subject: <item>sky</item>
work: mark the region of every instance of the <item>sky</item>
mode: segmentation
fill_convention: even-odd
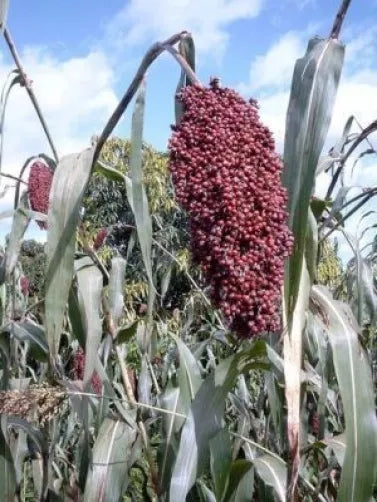
[[[293,67],[296,59],[304,54],[308,40],[315,35],[328,36],[340,0],[115,0],[108,1],[71,0],[10,0],[8,25],[49,126],[60,156],[88,147],[92,134],[99,134],[133,76],[141,58],[152,43],[185,29],[193,33],[197,54],[197,74],[203,83],[207,83],[212,75],[220,77],[223,85],[235,88],[246,97],[254,97],[259,101],[261,118],[273,131],[278,149],[282,152],[285,116]],[[377,117],[377,0],[353,0],[340,37],[346,45],[346,57],[326,149],[337,140],[348,117],[353,114],[364,127]],[[12,92],[6,114],[3,167],[4,172],[17,174],[25,159],[40,152],[51,153],[24,89],[17,88]],[[174,117],[174,94],[180,70],[170,55],[165,54],[154,63],[147,75],[147,99],[145,129],[145,140],[161,151],[165,149]],[[376,159],[365,158],[351,178],[351,168],[346,169],[345,185],[369,186],[377,183]],[[13,67],[6,45],[3,40],[0,45],[0,82]],[[130,108],[115,131],[120,137],[129,137]],[[12,191],[10,187],[0,201],[2,212],[11,203]],[[318,181],[317,194],[322,196],[329,179],[323,175]],[[10,227],[10,220],[0,220],[0,235],[5,235]],[[43,235],[34,224],[29,234],[43,240]],[[350,231],[355,233],[359,226],[355,218],[350,224]],[[0,193],[8,183],[2,179]],[[343,242],[342,252],[350,256]],[[370,139],[377,146],[377,135]]]

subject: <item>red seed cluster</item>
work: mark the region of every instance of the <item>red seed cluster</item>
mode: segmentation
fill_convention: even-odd
[[[81,346],[75,353],[73,357],[73,368],[72,370],[74,380],[83,380],[85,367],[85,354]],[[94,372],[91,378],[91,384],[93,389],[96,394],[101,394],[102,388],[102,384],[98,374]]]
[[[292,237],[287,225],[286,201],[288,197],[280,179],[281,163],[275,151],[274,141],[270,132],[260,121],[255,100],[247,102],[233,90],[221,87],[215,79],[209,88],[194,86],[186,87],[179,96],[184,106],[185,113],[180,124],[173,127],[174,132],[169,143],[170,157],[170,167],[178,201],[189,214],[192,253],[194,261],[200,265],[205,279],[210,286],[212,300],[222,311],[231,329],[241,337],[250,337],[266,330],[277,331],[281,325],[278,307],[283,276],[284,260],[291,252]]]
[[[28,183],[28,190],[30,205],[32,210],[42,213],[47,214],[49,205],[49,197],[53,176],[53,170],[48,165],[41,161],[36,161],[31,165]],[[38,221],[37,223],[41,229],[46,229],[47,225],[46,222]]]
[[[27,276],[21,276],[20,281],[20,288],[23,295],[26,296],[30,293],[30,282]]]
[[[94,240],[93,245],[93,249],[96,251],[101,248],[105,241],[109,233],[107,229],[105,228],[101,228],[98,232]]]

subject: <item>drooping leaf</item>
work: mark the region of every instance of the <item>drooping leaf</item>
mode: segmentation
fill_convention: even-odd
[[[38,428],[22,418],[16,417],[7,417],[7,428],[11,427],[15,429],[20,429],[26,433],[29,440],[33,445],[33,450],[39,454],[42,463],[41,474],[41,493],[46,494],[48,479],[48,458],[49,450],[48,443],[46,439],[42,433]],[[29,444],[29,451],[30,449],[30,442]]]
[[[134,214],[139,242],[142,254],[144,264],[150,285],[153,284],[151,256],[152,240],[152,223],[147,199],[144,186],[142,180],[143,130],[145,99],[145,81],[141,85],[136,101],[135,109],[132,118],[131,147],[129,166],[129,171],[132,184],[132,195],[130,204]],[[128,197],[130,200],[130,190],[127,190]]]
[[[372,495],[377,457],[377,420],[375,412],[372,377],[367,355],[359,343],[357,334],[358,328],[355,320],[348,306],[333,299],[326,288],[315,285],[312,289],[312,296],[317,314],[320,318],[328,335],[332,349],[335,369],[343,405],[345,420],[345,440],[346,446],[338,497],[339,502],[368,502]]]
[[[337,435],[330,438],[325,439],[324,441],[328,446],[330,448],[334,451],[336,457],[341,467],[342,466],[343,466],[346,448],[346,435],[347,434],[343,433]]]
[[[55,171],[51,188],[48,218],[47,262],[45,308],[45,321],[47,338],[52,359],[56,357],[58,353],[64,313],[68,299],[74,270],[74,258],[76,229],[79,218],[81,203],[91,172],[94,148],[90,148],[79,154],[73,154],[63,157],[60,161]]]
[[[88,476],[84,496],[84,502],[119,502],[120,499],[128,483],[128,472],[130,465],[130,460],[132,449],[137,437],[137,430],[132,428],[122,421],[106,418],[101,427],[93,448],[93,459],[91,469]]]
[[[253,465],[249,460],[242,459],[238,459],[233,462],[232,463],[229,474],[229,480],[227,492],[223,498],[223,502],[227,502],[231,501],[238,502],[245,502],[249,501],[253,491],[253,478],[247,476]],[[246,483],[242,482],[246,481]]]
[[[85,354],[84,385],[89,382],[93,374],[95,368],[98,350],[102,334],[102,324],[100,314],[101,297],[103,285],[103,276],[99,269],[92,263],[88,263],[88,259],[85,257],[75,261],[75,267],[77,271],[77,279],[78,285],[79,301],[82,311],[82,318],[84,319],[86,335]]]
[[[128,325],[122,326],[121,326],[117,332],[117,335],[115,339],[115,343],[118,344],[126,343],[132,338],[136,335],[138,324],[138,320],[137,320]]]
[[[209,459],[209,441],[222,427],[222,422],[225,406],[225,398],[234,385],[238,375],[253,368],[268,368],[265,363],[266,351],[265,343],[261,340],[254,343],[251,348],[238,353],[226,359],[216,367],[216,371],[205,379],[198,391],[193,402],[182,430],[179,448],[172,476],[170,490],[170,500],[184,500],[196,479],[207,466]]]
[[[279,461],[276,457],[267,454],[253,459],[253,463],[257,473],[264,482],[265,483],[273,488],[279,499],[282,502],[286,502],[286,490],[287,468],[285,463],[283,460]]]
[[[21,341],[30,343],[30,349],[33,356],[38,360],[45,363],[48,359],[48,346],[44,329],[39,325],[30,320],[27,320],[22,322],[11,322],[6,329],[16,338]]]
[[[319,157],[323,148],[330,122],[333,107],[344,58],[344,46],[337,40],[333,39],[323,40],[316,38],[310,41],[305,56],[297,61],[295,66],[287,115],[284,149],[284,161],[285,167],[283,175],[284,183],[288,189],[289,201],[288,207],[290,227],[293,231],[295,242],[294,251],[287,267],[288,279],[285,285],[289,313],[293,312],[297,297],[303,259],[306,234],[307,230],[308,209],[314,186],[315,175]]]

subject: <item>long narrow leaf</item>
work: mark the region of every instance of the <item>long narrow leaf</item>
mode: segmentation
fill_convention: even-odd
[[[52,359],[56,357],[58,353],[64,313],[67,303],[73,275],[74,267],[75,237],[82,199],[90,176],[94,149],[90,148],[79,154],[74,154],[63,157],[60,161],[55,171],[51,191],[48,218],[49,225],[48,230],[47,262],[45,308],[45,318],[47,338]]]
[[[136,440],[136,429],[133,429],[123,422],[116,421],[106,418],[101,427],[93,449],[93,460],[92,467],[87,480],[84,496],[84,502],[118,502],[127,486],[129,464],[131,455],[132,447]]]
[[[101,297],[103,285],[103,279],[102,274],[98,268],[92,263],[88,265],[87,257],[76,261],[75,265],[77,272],[78,289],[79,295],[79,300],[82,311],[82,317],[85,321],[86,336],[85,353],[84,385],[88,383],[92,376],[96,363],[98,348],[101,340],[102,330],[102,324],[100,314]]]
[[[152,237],[152,223],[142,178],[143,135],[144,110],[145,106],[145,82],[143,81],[138,94],[132,120],[131,147],[129,167],[132,184],[132,202],[131,206],[133,209],[141,251],[145,268],[150,284],[153,284],[151,259]]]
[[[285,286],[288,300],[289,313],[293,311],[297,297],[303,259],[306,233],[309,203],[314,187],[315,175],[319,157],[322,150],[329,126],[344,58],[344,46],[334,39],[324,40],[316,38],[310,41],[305,56],[296,62],[292,83],[290,99],[287,115],[284,151],[284,183],[288,189],[289,199],[289,222],[294,234],[295,246],[293,255],[289,261],[288,270],[288,279]]]
[[[312,297],[330,341],[332,349],[336,374],[340,389],[345,417],[345,436],[346,448],[338,496],[339,502],[366,502],[371,499],[375,474],[375,467],[377,459],[377,422],[375,411],[372,377],[367,355],[359,343],[357,334],[358,328],[355,320],[349,308],[344,304],[333,299],[326,288],[315,285],[312,289]]]

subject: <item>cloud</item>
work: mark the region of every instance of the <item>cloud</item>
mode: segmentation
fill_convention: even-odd
[[[227,44],[229,36],[226,29],[228,25],[235,21],[252,18],[258,15],[262,6],[262,0],[173,0],[155,0],[152,7],[150,0],[131,0],[110,22],[107,28],[109,38],[123,45],[136,45],[145,41],[162,39],[182,30],[187,30],[193,33],[197,49],[203,53],[215,50],[217,54],[222,52]]]
[[[265,54],[256,56],[250,66],[248,83],[240,86],[241,91],[253,92],[257,90],[267,90],[285,88],[292,75],[295,60],[302,55],[305,47],[301,37],[297,32],[288,32],[269,48]]]
[[[60,156],[80,150],[89,146],[91,135],[100,133],[107,119],[117,103],[117,99],[113,90],[114,78],[113,71],[105,55],[99,51],[90,52],[83,57],[59,60],[44,48],[27,48],[21,52],[21,58],[30,78],[33,82],[33,87]],[[12,90],[6,112],[3,165],[3,171],[17,176],[25,160],[29,157],[43,152],[52,155],[37,117],[24,88],[18,86]],[[0,198],[0,210],[11,207],[14,190],[8,190],[4,197]],[[11,69],[10,65],[0,58],[0,82],[4,82],[4,78]],[[0,220],[0,236],[10,231],[9,221]],[[2,177],[0,192],[10,180]]]

